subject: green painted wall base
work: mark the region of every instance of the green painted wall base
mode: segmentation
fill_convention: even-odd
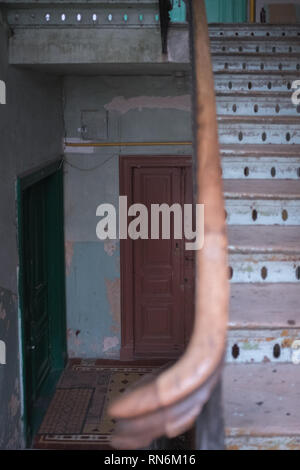
[[[247,0],[206,0],[206,6],[208,23],[240,23],[247,22],[248,12],[248,4]]]

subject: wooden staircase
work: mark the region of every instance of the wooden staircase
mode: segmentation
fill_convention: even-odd
[[[293,82],[300,79],[300,26],[260,25],[212,25],[210,29],[211,47],[215,79],[226,208],[229,236],[231,300],[227,355],[224,377],[224,393],[227,445],[228,449],[300,449],[300,364],[300,284],[300,107],[292,103]]]

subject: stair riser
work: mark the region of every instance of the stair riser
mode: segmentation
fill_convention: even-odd
[[[248,38],[250,39],[254,37],[264,38],[267,37],[273,38],[278,40],[284,38],[292,38],[299,39],[300,35],[299,31],[299,27],[296,25],[274,25],[242,24],[244,25],[231,24],[225,25],[219,26],[221,25],[216,26],[212,25],[209,26],[209,34],[211,38]]]
[[[283,179],[300,179],[300,158],[286,158],[266,157],[262,158],[248,157],[241,158],[231,157],[224,157],[222,161],[223,179],[270,179],[274,180]]]
[[[293,71],[295,74],[295,80],[299,78],[300,68],[300,57],[281,57],[263,56],[256,55],[252,57],[251,56],[235,55],[226,56],[222,55],[212,55],[213,70],[216,72],[219,71],[258,71],[266,70],[264,71]]]
[[[300,359],[299,349],[294,349],[296,341],[300,339],[300,331],[296,329],[294,330],[242,330],[238,331],[232,330],[228,332],[228,336],[226,358],[226,363],[259,363],[264,362],[287,363],[296,364]]]
[[[300,225],[300,201],[286,200],[257,200],[253,201],[245,200],[238,200],[226,200],[227,223],[230,225],[284,225]],[[284,240],[282,242],[284,245]]]
[[[258,97],[253,96],[251,97],[242,97],[238,96],[228,97],[217,97],[217,113],[220,115],[243,116],[290,116],[299,118],[300,114],[300,106],[293,105],[291,98],[292,94],[291,93],[285,98],[271,97],[269,98],[264,96]]]
[[[216,92],[228,93],[239,92],[243,92],[247,93],[246,98],[250,98],[252,93],[259,92],[263,92],[266,99],[269,93],[280,92],[288,92],[292,95],[293,92],[292,87],[293,82],[297,79],[296,73],[294,73],[285,77],[278,77],[270,75],[257,76],[244,73],[243,75],[233,76],[229,74],[215,75],[215,88]]]
[[[211,52],[220,54],[225,53],[235,54],[248,53],[258,54],[259,53],[265,53],[276,56],[276,54],[283,54],[300,53],[300,37],[298,41],[288,41],[276,42],[276,45],[273,40],[263,42],[263,39],[257,41],[249,42],[245,40],[230,41],[230,39],[218,41],[211,40]]]
[[[233,123],[219,122],[219,139],[221,144],[232,144],[241,143],[242,145],[247,144],[288,144],[300,144],[300,125],[280,124],[269,124],[257,123],[253,124]]]
[[[274,253],[266,254],[262,253],[244,254],[232,253],[229,257],[229,265],[232,270],[232,276],[229,282],[236,283],[294,283],[298,282],[300,289],[299,270],[297,269],[300,265],[300,254],[292,254],[286,255]]]

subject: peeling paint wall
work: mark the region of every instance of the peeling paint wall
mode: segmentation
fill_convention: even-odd
[[[120,252],[119,241],[99,241],[96,236],[96,225],[99,219],[96,215],[97,205],[104,203],[112,203],[118,210],[119,184],[119,156],[131,154],[152,155],[191,155],[191,148],[184,146],[160,147],[141,147],[101,148],[97,147],[75,148],[66,147],[65,184],[65,222],[67,285],[68,352],[71,357],[119,358],[121,341],[120,280]],[[189,82],[181,73],[158,76],[122,76],[66,77],[64,83],[66,137],[69,142],[80,142],[90,134],[98,133],[98,138],[89,139],[105,142],[127,141],[150,142],[191,140],[190,101]],[[83,133],[82,124],[86,126]]]
[[[20,367],[20,354],[19,347],[17,281],[18,255],[17,239],[16,186],[17,175],[34,169],[44,163],[58,158],[62,150],[63,125],[61,107],[61,83],[59,79],[8,66],[8,31],[2,23],[0,10],[0,80],[5,80],[7,93],[5,105],[0,105],[0,173],[1,177],[0,192],[0,218],[1,222],[0,233],[1,244],[0,257],[0,339],[6,342],[6,364],[0,364],[0,449],[16,449],[24,446],[21,411],[22,405]]]

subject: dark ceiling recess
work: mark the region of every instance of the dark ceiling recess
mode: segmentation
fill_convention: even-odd
[[[162,53],[165,54],[167,53],[167,41],[168,29],[170,21],[170,18],[169,13],[172,9],[172,5],[170,0],[159,0],[160,22],[161,33],[162,47]]]

